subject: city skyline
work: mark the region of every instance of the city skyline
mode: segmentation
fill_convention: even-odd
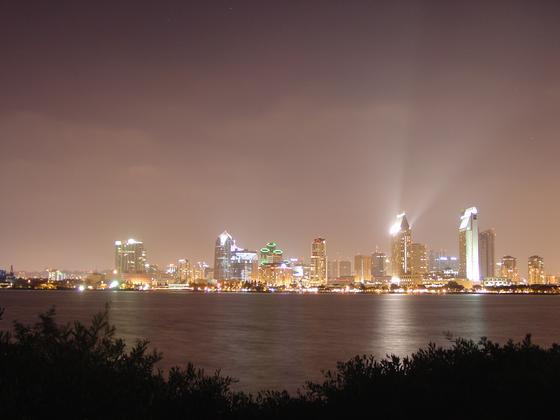
[[[504,272],[504,261],[515,260],[518,258],[505,254],[501,259],[496,257],[495,241],[496,231],[492,228],[478,232],[478,208],[472,207],[463,211],[459,219],[459,245],[457,252],[458,276],[478,283],[488,277],[510,277],[506,267]],[[455,253],[448,250],[431,247],[428,243],[412,241],[412,228],[404,212],[396,215],[396,220],[389,229],[389,262],[392,272],[387,272],[393,283],[401,284],[401,276],[409,281],[413,278],[427,274],[430,263],[428,254],[451,256]],[[216,239],[212,258],[200,260],[196,264],[206,264],[206,261],[214,261],[212,268],[216,279],[248,279],[256,277],[256,267],[250,267],[257,262],[257,252],[238,247],[235,240],[225,229]],[[284,258],[295,258],[302,262],[307,261],[314,267],[317,263],[316,257],[322,256],[321,280],[317,284],[326,284],[326,280],[331,277],[327,272],[327,267],[333,260],[337,263],[355,260],[352,272],[361,282],[371,280],[375,269],[375,256],[386,255],[377,245],[374,251],[343,256],[338,253],[333,257],[326,252],[326,240],[322,238],[313,239],[311,252],[306,255],[285,254]],[[172,266],[176,269],[175,261],[180,265],[182,261],[192,263],[196,260],[176,258],[171,262],[162,263],[150,261],[146,256],[144,242],[131,238],[123,241],[119,240],[114,241],[115,250],[114,263],[115,270],[124,273],[147,273],[150,264],[161,269]],[[541,266],[539,275],[532,273],[532,262],[536,257],[542,266],[543,256],[531,255],[528,259],[527,272],[519,271],[519,267],[515,264],[516,277],[526,273],[527,281],[540,275],[544,277],[545,273]],[[60,272],[51,265],[46,268],[20,271],[41,272],[46,270],[49,275]],[[69,271],[100,271],[82,268]],[[266,246],[277,247],[276,243],[270,241]],[[395,259],[401,262],[394,265],[390,260]],[[133,269],[123,269],[131,264]],[[262,258],[264,247],[259,251]],[[278,250],[280,254],[284,255],[284,250]],[[145,263],[146,268],[140,268]],[[357,266],[362,265],[361,271]],[[318,268],[312,268],[312,272]]]
[[[292,255],[307,256],[312,238],[327,237],[330,256],[350,258],[358,254],[370,254],[377,246],[388,253],[387,224],[404,209],[414,227],[414,242],[457,253],[457,211],[475,204],[484,216],[479,229],[496,229],[496,260],[507,254],[517,257],[524,272],[526,259],[535,253],[544,258],[547,271],[560,273],[557,181],[560,177],[560,118],[560,57],[557,53],[559,2],[419,2],[413,6],[392,2],[323,2],[320,7],[298,2],[225,1],[209,2],[166,1],[154,7],[142,3],[65,4],[49,7],[19,2],[0,6],[0,49],[4,58],[0,83],[0,192],[5,202],[0,220],[0,266],[30,270],[53,266],[75,270],[111,267],[113,256],[106,247],[117,238],[137,238],[145,242],[151,259],[161,265],[184,255],[212,262],[213,238],[226,227],[251,248],[275,239]]]

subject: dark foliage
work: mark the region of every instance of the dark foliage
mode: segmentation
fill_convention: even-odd
[[[166,377],[155,365],[162,355],[148,349],[148,342],[142,341],[128,349],[108,321],[108,310],[95,316],[89,327],[77,322],[67,325],[58,325],[54,319],[54,310],[50,310],[34,325],[15,324],[11,331],[0,331],[0,417],[5,418],[153,418],[240,419],[263,418],[416,418],[423,415],[432,418],[502,418],[506,419],[544,417],[548,410],[555,410],[555,398],[560,388],[560,346],[554,345],[545,349],[531,343],[530,336],[520,343],[497,344],[483,338],[478,343],[457,338],[448,349],[431,345],[404,359],[392,356],[380,361],[368,356],[360,356],[338,365],[336,370],[325,373],[324,383],[309,383],[294,396],[284,392],[264,391],[255,396],[231,390],[232,379],[216,373],[209,375],[189,364],[184,369],[172,368]],[[548,418],[559,417],[553,412]]]

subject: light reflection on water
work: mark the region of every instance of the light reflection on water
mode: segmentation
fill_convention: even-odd
[[[0,307],[7,308],[0,327],[6,330],[14,319],[27,322],[35,320],[37,315],[55,304],[60,321],[82,320],[87,321],[110,300],[111,306],[111,322],[117,326],[117,333],[131,343],[140,338],[148,338],[154,347],[165,353],[161,368],[184,364],[189,361],[210,371],[221,369],[223,373],[240,379],[239,388],[252,391],[264,388],[286,388],[292,391],[309,379],[317,380],[321,378],[320,370],[335,367],[337,361],[346,360],[357,354],[373,354],[380,357],[390,354],[406,355],[431,342],[446,345],[445,331],[457,336],[477,339],[483,336],[503,342],[510,338],[518,340],[531,331],[536,342],[547,345],[560,340],[560,296],[512,296],[480,295],[416,296],[404,295],[294,295],[272,294],[196,294],[179,291],[145,292],[118,292],[28,291],[0,290]]]

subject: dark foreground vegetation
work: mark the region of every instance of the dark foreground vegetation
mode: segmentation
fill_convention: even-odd
[[[67,325],[57,325],[53,310],[42,315],[35,325],[15,324],[11,331],[0,331],[0,418],[81,418],[85,419],[108,418],[133,419],[146,418],[233,419],[272,418],[317,418],[444,418],[448,419],[501,418],[559,418],[557,402],[560,389],[560,345],[545,349],[531,343],[530,336],[520,343],[510,342],[502,346],[482,338],[478,343],[457,338],[449,348],[441,348],[431,345],[404,359],[393,357],[377,361],[373,357],[361,356],[339,365],[336,370],[326,373],[322,383],[307,383],[295,396],[284,392],[264,391],[255,396],[231,390],[232,379],[216,373],[209,375],[191,365],[172,369],[166,374],[154,368],[161,355],[148,349],[148,343],[143,341],[128,349],[108,321],[108,310],[96,316],[88,327],[78,322]]]

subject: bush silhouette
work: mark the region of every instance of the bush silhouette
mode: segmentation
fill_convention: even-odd
[[[7,419],[61,417],[90,419],[103,418],[152,418],[235,419],[304,417],[323,418],[407,418],[426,416],[433,418],[542,418],[553,405],[560,386],[560,348],[557,344],[545,349],[533,344],[529,335],[520,343],[509,342],[502,346],[483,338],[478,342],[456,338],[448,349],[430,345],[405,358],[393,356],[378,360],[371,356],[358,356],[325,373],[322,383],[307,383],[294,396],[286,392],[266,391],[253,395],[231,390],[233,379],[217,372],[208,374],[190,364],[183,368],[172,368],[166,376],[155,364],[162,358],[160,353],[148,350],[148,341],[139,341],[129,349],[110,324],[107,309],[95,316],[88,327],[79,322],[63,325],[56,324],[53,308],[41,316],[35,325],[14,324],[13,330],[0,332],[0,416]]]

